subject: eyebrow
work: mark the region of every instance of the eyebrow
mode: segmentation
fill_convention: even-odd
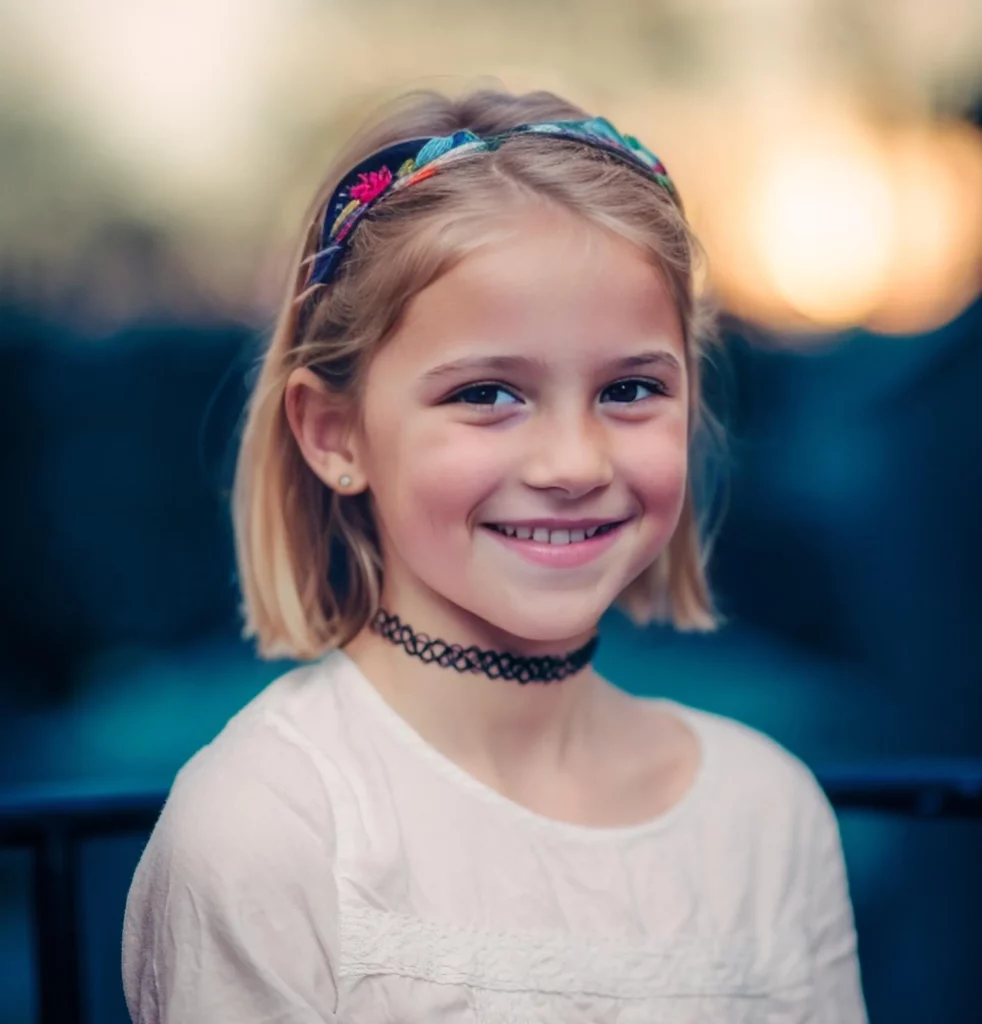
[[[501,356],[465,357],[439,365],[425,372],[422,376],[423,382],[431,382],[463,371],[485,370],[505,372],[526,369],[543,369],[545,364],[540,360],[522,356]],[[611,372],[622,372],[652,366],[662,366],[677,372],[681,372],[681,365],[677,357],[671,352],[665,349],[659,349],[639,353],[614,360],[606,365]]]

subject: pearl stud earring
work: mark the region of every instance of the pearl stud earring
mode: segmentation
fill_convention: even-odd
[[[353,482],[350,476],[344,473],[339,479],[339,485],[342,487],[348,487]]]

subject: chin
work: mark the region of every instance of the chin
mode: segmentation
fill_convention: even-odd
[[[495,628],[512,636],[536,643],[579,643],[585,635],[592,633],[611,602],[600,601],[595,593],[588,597],[577,595],[541,595],[537,599],[499,603],[492,607],[469,606],[468,610]]]

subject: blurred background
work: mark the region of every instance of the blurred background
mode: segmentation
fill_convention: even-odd
[[[286,258],[324,165],[364,109],[410,85],[460,90],[486,75],[513,89],[551,88],[639,137],[666,161],[708,251],[708,281],[723,305],[727,357],[710,381],[730,432],[730,489],[711,577],[728,626],[710,637],[634,628],[615,613],[606,620],[598,667],[619,685],[732,715],[766,731],[812,766],[966,764],[982,756],[982,418],[982,3],[974,0],[460,0],[0,0],[0,796],[166,789],[181,764],[286,665],[261,662],[241,639],[227,502],[239,415],[286,276]],[[844,810],[839,815],[857,918],[864,983],[872,1024],[979,1022],[982,821]],[[118,941],[125,895],[145,833],[83,842],[78,885],[84,1019],[91,1024],[124,1024]],[[30,857],[25,849],[0,848],[0,1024],[27,1024],[39,1015]]]

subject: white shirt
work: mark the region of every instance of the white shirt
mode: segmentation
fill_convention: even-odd
[[[137,869],[129,894],[123,933],[123,977],[127,1005],[135,1024],[727,1024],[816,1022],[866,1024],[852,912],[836,817],[811,771],[775,741],[735,721],[664,699],[701,740],[701,764],[695,782],[679,803],[653,820],[632,827],[596,828],[555,821],[525,808],[477,780],[426,742],[383,698],[346,654],[335,651],[320,662],[291,671],[270,684],[181,769]]]

